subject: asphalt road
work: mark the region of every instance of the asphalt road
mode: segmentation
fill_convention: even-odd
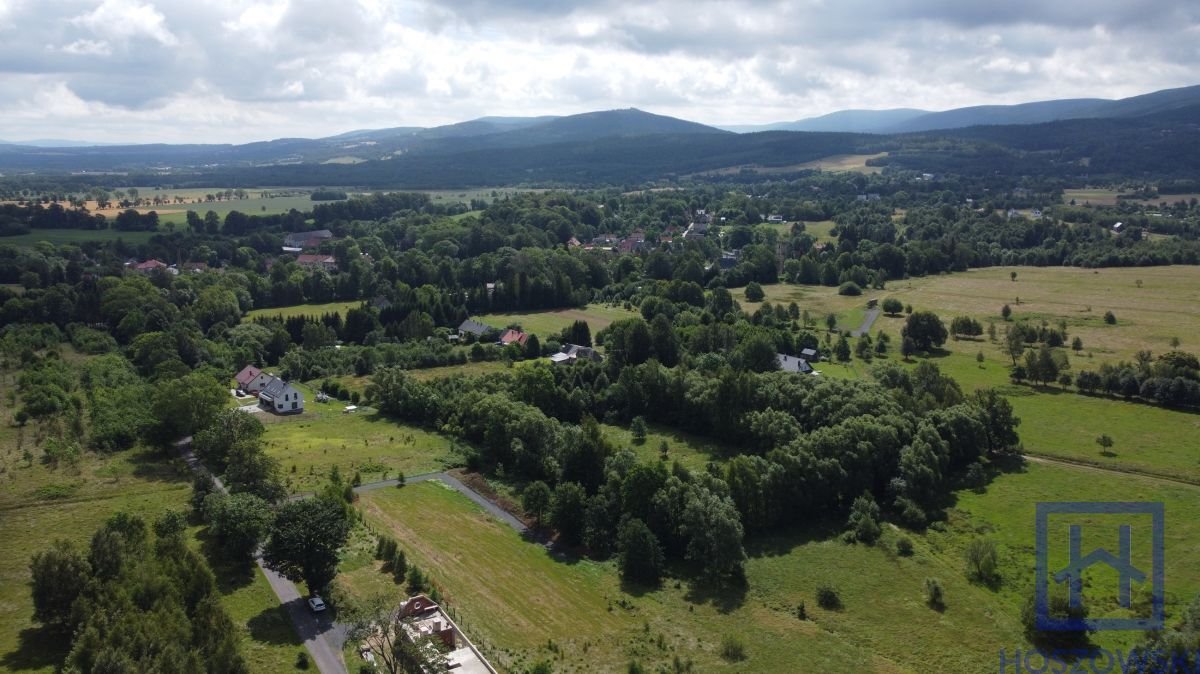
[[[313,614],[308,608],[306,602],[293,582],[266,567],[260,556],[256,555],[255,560],[281,604],[287,612],[297,633],[303,641],[313,663],[322,674],[349,674],[341,656],[341,650],[348,630],[334,622],[327,614],[321,615]],[[194,473],[205,469],[191,450],[191,436],[176,443],[179,452]],[[220,491],[227,494],[227,489],[219,479],[213,476],[214,482]]]
[[[851,332],[851,336],[855,337],[859,337],[869,332],[875,321],[878,317],[880,313],[880,308],[871,308],[873,309],[868,309],[864,316],[864,320],[858,329]]]

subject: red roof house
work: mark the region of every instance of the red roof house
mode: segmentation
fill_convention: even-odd
[[[273,377],[254,366],[248,365],[235,376],[235,380],[241,389],[250,393],[257,393],[262,390]]]
[[[506,345],[514,343],[524,346],[528,338],[527,333],[512,329],[507,329],[499,338],[500,343]]]

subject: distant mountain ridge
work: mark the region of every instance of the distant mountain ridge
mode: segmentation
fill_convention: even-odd
[[[974,126],[1036,124],[1071,119],[1096,119],[1136,117],[1200,104],[1200,85],[1159,91],[1118,100],[1092,98],[1051,100],[1009,105],[972,106],[936,112],[908,109],[876,110],[846,110],[797,121],[755,126],[726,127],[739,132],[773,130],[847,132],[889,134],[954,129]]]

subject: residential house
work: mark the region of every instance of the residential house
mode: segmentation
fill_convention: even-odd
[[[468,334],[472,334],[477,338],[481,337],[495,330],[490,326],[469,318],[461,323],[458,329],[459,335]]]
[[[768,214],[767,221],[771,223],[780,223],[784,222],[784,217],[779,214]]]
[[[856,196],[856,201],[861,202],[869,202],[880,201],[881,197],[879,193],[868,193],[866,194],[860,194]]]
[[[272,377],[259,393],[259,404],[264,407],[278,414],[299,414],[303,412],[304,406],[304,401],[302,392],[291,384],[278,377]]]
[[[525,345],[528,339],[529,335],[521,331],[513,329],[506,329],[500,336],[498,343],[504,345],[515,343],[521,346]]]
[[[776,362],[780,370],[786,372],[802,374],[810,374],[814,371],[809,363],[804,359],[779,353],[776,353]]]
[[[252,394],[256,394],[262,390],[270,380],[275,378],[271,375],[252,365],[247,365],[244,369],[239,372],[235,377],[238,388]]]
[[[416,595],[401,603],[397,615],[404,627],[406,637],[413,642],[426,638],[437,639],[449,651],[444,654],[447,670],[460,674],[496,674],[496,671],[444,610],[425,595]]]
[[[594,362],[603,362],[603,356],[593,348],[571,344],[563,344],[560,352],[552,355],[549,358],[552,365],[573,364],[580,360],[586,360]]]
[[[133,271],[144,274],[150,274],[158,270],[166,270],[170,267],[165,263],[156,259],[151,259],[131,265]]]
[[[292,248],[315,248],[325,241],[331,240],[333,237],[332,231],[326,229],[293,233],[287,235],[284,240],[284,246]]]
[[[328,272],[334,272],[338,269],[335,257],[331,255],[317,254],[302,254],[297,256],[297,262],[300,266],[311,269],[322,269]]]
[[[800,350],[800,357],[809,362],[816,362],[820,360],[819,352],[815,349],[811,348],[805,348]]]

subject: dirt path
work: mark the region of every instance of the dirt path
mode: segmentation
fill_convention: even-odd
[[[1064,466],[1112,475],[1129,476],[1172,483],[1200,490],[1200,485],[1185,480],[1142,472],[1102,467],[1080,462],[1038,455],[1023,454],[1023,457],[1028,461],[1035,463]]]

